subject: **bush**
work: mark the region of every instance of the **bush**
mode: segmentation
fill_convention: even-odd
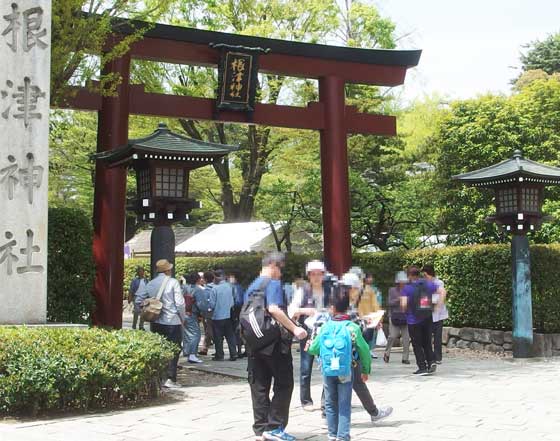
[[[172,345],[157,334],[125,331],[109,331],[95,329],[0,327],[0,413],[14,413],[35,414],[40,411],[53,410],[104,408],[153,397],[158,395],[160,376],[172,354]]]
[[[48,277],[47,317],[50,322],[79,323],[89,323],[91,313],[95,303],[92,290],[95,274],[92,248],[93,234],[90,218],[82,210],[68,208],[49,208],[48,235]]]
[[[374,274],[375,282],[383,292],[385,303],[388,289],[392,285],[396,271],[400,270],[411,264],[422,265],[426,263],[434,264],[437,274],[445,282],[448,293],[448,304],[451,316],[446,325],[460,327],[469,326],[491,329],[510,330],[512,326],[512,308],[511,251],[509,245],[479,245],[472,246],[410,251],[355,254],[353,263]],[[560,288],[554,268],[560,267],[560,245],[533,245],[531,249],[533,316],[534,327],[540,332],[560,332]],[[260,271],[260,258],[256,256],[209,258],[195,257],[180,257],[175,260],[179,275],[189,271],[220,267],[226,269],[237,269],[241,274],[241,282],[245,287]],[[288,256],[284,279],[289,282],[302,275],[308,256]],[[133,273],[137,260],[128,260],[127,265],[127,278]]]
[[[450,326],[461,327],[469,326],[489,329],[512,330],[512,298],[511,251],[509,245],[476,245],[478,246],[451,247],[395,253],[362,254],[355,256],[356,263],[366,270],[373,272],[384,295],[392,284],[395,272],[412,264],[421,265],[431,262],[435,267],[437,275],[444,281],[448,292],[448,306],[451,318],[445,323]],[[536,245],[531,247],[531,263],[533,314],[533,323],[537,331],[551,333],[560,332],[560,291],[555,274],[551,269],[560,264],[560,245]]]

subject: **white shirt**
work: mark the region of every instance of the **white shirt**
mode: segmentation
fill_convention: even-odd
[[[439,303],[434,305],[433,316],[433,322],[441,321],[449,318],[449,314],[445,303]],[[437,278],[433,278],[432,282],[436,285],[437,288],[444,288],[444,282]]]

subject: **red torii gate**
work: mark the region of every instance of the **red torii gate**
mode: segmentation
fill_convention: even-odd
[[[403,84],[407,69],[418,64],[421,51],[373,50],[284,41],[156,24],[150,26],[143,39],[133,44],[128,53],[105,66],[104,73],[118,73],[122,78],[115,97],[102,97],[81,89],[67,107],[98,112],[98,152],[113,149],[128,143],[128,120],[130,114],[185,118],[316,130],[320,130],[324,247],[325,259],[329,269],[336,274],[341,274],[351,266],[351,249],[347,143],[347,133],[358,133],[391,136],[396,135],[396,121],[394,117],[359,113],[355,107],[345,105],[345,83],[391,86]],[[185,96],[146,93],[142,86],[129,85],[131,58],[172,63],[208,66],[217,66],[221,51],[210,47],[210,43],[237,46],[269,48],[270,52],[259,57],[259,72],[319,80],[319,102],[308,103],[307,108],[257,103],[251,117],[244,113],[231,111],[216,112],[215,100]],[[99,325],[122,326],[122,296],[126,177],[125,168],[109,168],[99,162],[96,167],[94,210],[94,257],[96,264],[95,293],[98,304],[93,321]]]

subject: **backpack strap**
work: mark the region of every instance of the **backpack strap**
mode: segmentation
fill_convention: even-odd
[[[161,298],[170,278],[169,276],[166,276],[160,287],[156,296],[157,301],[158,300],[161,300]]]

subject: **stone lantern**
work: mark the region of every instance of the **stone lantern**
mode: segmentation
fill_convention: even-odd
[[[238,150],[237,146],[211,143],[193,139],[172,132],[161,122],[152,134],[144,138],[130,140],[126,146],[93,155],[95,159],[109,163],[111,167],[126,167],[131,166],[135,169],[137,186],[135,198],[128,208],[135,212],[141,221],[154,223],[151,238],[151,263],[152,275],[157,260],[164,258],[174,263],[175,239],[171,225],[175,222],[187,220],[192,209],[201,207],[200,202],[189,197],[189,179],[191,170],[212,164],[232,152]]]
[[[499,224],[504,231],[512,234],[512,252],[513,322],[513,356],[519,358],[530,357],[532,352],[533,336],[530,262],[529,245],[527,233],[538,229],[543,221],[551,219],[542,213],[544,186],[560,184],[560,168],[544,165],[524,158],[521,151],[516,150],[512,158],[488,167],[452,177],[454,179],[476,187],[493,189],[495,193],[496,214],[486,220]]]

